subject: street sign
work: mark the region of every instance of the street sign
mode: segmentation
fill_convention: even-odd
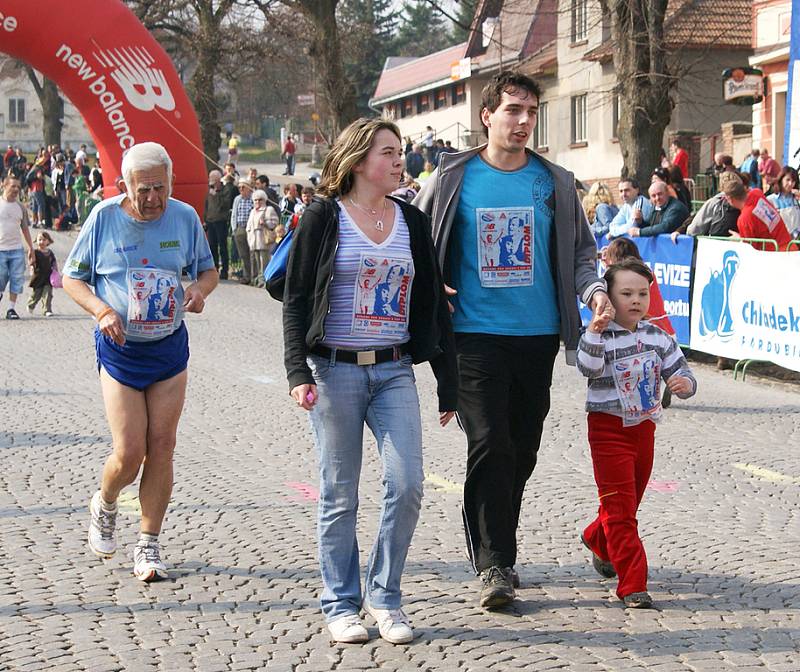
[[[312,94],[297,94],[297,104],[301,106],[311,106],[315,104],[315,96]]]

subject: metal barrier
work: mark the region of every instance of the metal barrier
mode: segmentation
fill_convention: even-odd
[[[800,240],[792,240],[787,246],[786,251],[791,251],[793,246],[800,250]]]
[[[747,238],[742,238],[723,236],[698,236],[698,238],[703,238],[717,240],[722,240],[728,242],[738,242],[755,243],[771,245],[775,249],[772,251],[779,251],[778,243],[773,239]],[[800,241],[792,241],[796,242],[800,243]],[[761,250],[764,251],[762,246]]]

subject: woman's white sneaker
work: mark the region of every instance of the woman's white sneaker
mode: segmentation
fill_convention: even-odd
[[[387,610],[374,608],[366,604],[365,609],[375,620],[378,626],[380,636],[385,640],[393,644],[403,644],[412,641],[414,635],[408,618],[402,609]]]
[[[327,626],[333,641],[341,643],[362,643],[368,641],[369,635],[358,614],[349,614],[328,622]]]
[[[107,510],[102,507],[101,492],[97,491],[90,501],[89,507],[91,517],[88,535],[88,544],[91,551],[100,558],[109,559],[114,555],[117,547],[115,528],[116,518],[118,510],[115,504],[114,510]]]

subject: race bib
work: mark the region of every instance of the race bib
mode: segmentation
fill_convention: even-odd
[[[385,257],[361,253],[359,262],[354,297],[353,315],[351,335],[403,336],[407,333],[409,300],[414,272],[412,259],[402,257]]]
[[[622,423],[626,426],[634,425],[648,418],[655,420],[661,415],[660,388],[660,361],[656,353],[652,351],[646,351],[613,361],[614,380],[624,415]]]
[[[169,335],[173,332],[176,313],[175,295],[179,280],[176,273],[152,268],[130,268],[127,272],[128,304],[127,323],[127,334],[146,339],[158,339]]]
[[[763,222],[767,227],[770,232],[772,232],[781,220],[780,215],[776,209],[765,199],[759,199],[756,205],[753,209],[753,215]]]
[[[476,208],[478,265],[481,287],[506,287],[531,286],[533,282],[534,207],[525,208]]]

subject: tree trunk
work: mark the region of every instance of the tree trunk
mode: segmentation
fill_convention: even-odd
[[[652,170],[659,165],[659,155],[665,130],[670,121],[674,102],[671,95],[677,80],[668,71],[664,49],[663,28],[667,0],[604,0],[605,8],[611,15],[612,39],[616,45],[613,55],[619,99],[619,122],[617,132],[623,159],[622,175],[636,178],[642,186],[649,184]]]
[[[339,0],[299,0],[301,9],[314,25],[314,32],[311,53],[322,81],[322,91],[332,117],[334,138],[346,126],[357,117],[356,97],[352,85],[345,76],[335,13]]]
[[[43,95],[41,99],[43,110],[43,137],[45,145],[54,145],[61,146],[61,139],[63,124],[64,106],[64,102],[54,81],[44,77],[43,86]]]
[[[63,126],[64,102],[60,95],[56,84],[51,80],[45,77],[40,84],[36,71],[30,66],[25,64],[26,73],[33,86],[42,107],[43,119],[43,141],[45,145],[55,145],[61,148],[61,134]]]

